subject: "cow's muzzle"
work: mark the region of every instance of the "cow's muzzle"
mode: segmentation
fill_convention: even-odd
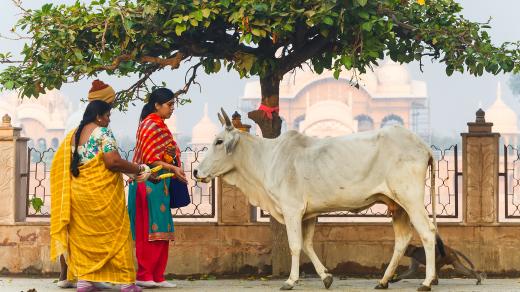
[[[211,181],[212,180],[208,177],[200,177],[199,174],[198,170],[196,169],[193,170],[193,175],[196,181],[199,182],[207,183]]]

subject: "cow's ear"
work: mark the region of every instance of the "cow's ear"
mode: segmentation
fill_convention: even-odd
[[[230,155],[233,151],[235,148],[239,140],[240,136],[238,133],[233,133],[231,139],[230,139],[225,142],[225,146],[226,154]]]

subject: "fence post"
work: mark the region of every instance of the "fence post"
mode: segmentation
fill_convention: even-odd
[[[0,126],[0,208],[0,224],[5,224],[10,225],[16,222],[25,221],[27,200],[26,195],[23,191],[21,180],[21,173],[26,172],[28,155],[27,154],[27,138],[20,137],[21,128],[11,126],[11,118],[7,114],[2,117],[2,123]]]
[[[464,205],[463,217],[465,223],[498,223],[498,182],[499,166],[499,142],[500,134],[492,132],[493,123],[485,122],[485,112],[480,108],[476,114],[476,121],[467,123],[468,127],[468,133],[462,133],[463,169],[463,207]]]
[[[225,224],[235,224],[248,223],[252,221],[251,208],[247,199],[239,189],[226,183],[221,180],[221,188],[220,197],[218,201],[218,222]],[[251,125],[245,125],[241,123],[241,117],[236,111],[232,116],[232,120],[234,127],[242,131],[249,132]]]

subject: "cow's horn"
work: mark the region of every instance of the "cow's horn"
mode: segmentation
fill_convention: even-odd
[[[222,126],[226,125],[225,124],[225,120],[224,119],[220,113],[217,113],[218,117],[219,120]]]
[[[225,112],[223,108],[221,108],[222,115],[224,119],[226,127],[230,127],[232,126],[231,121],[228,116],[226,112]]]

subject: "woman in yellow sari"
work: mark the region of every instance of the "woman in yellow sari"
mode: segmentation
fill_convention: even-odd
[[[69,133],[56,152],[51,169],[51,258],[55,259],[62,254],[68,255],[68,280],[78,280],[77,291],[83,292],[98,291],[93,282],[107,282],[121,285],[121,291],[128,292],[142,291],[135,284],[135,274],[133,250],[129,219],[125,205],[125,194],[122,173],[135,174],[138,180],[146,180],[150,173],[148,166],[128,162],[120,157],[114,137],[108,126],[110,119],[110,105],[104,101],[96,100],[89,103],[79,126],[76,130]]]

